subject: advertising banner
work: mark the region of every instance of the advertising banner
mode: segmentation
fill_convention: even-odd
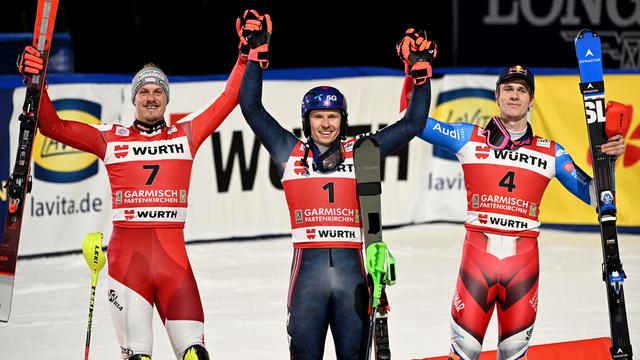
[[[192,172],[185,235],[187,241],[252,237],[270,235],[287,235],[290,231],[289,216],[281,184],[269,155],[248,126],[238,106],[214,133],[204,142],[196,155]],[[33,160],[33,191],[27,197],[20,249],[21,256],[79,250],[84,233],[102,230],[108,240],[111,230],[111,194],[105,166],[94,156],[39,135],[35,140]],[[383,165],[383,226],[436,221],[464,222],[466,218],[466,194],[462,169],[454,155],[418,139],[385,158]],[[398,109],[403,78],[399,76],[356,76],[314,80],[265,80],[262,100],[266,109],[285,128],[299,135],[301,131],[300,100],[307,90],[318,85],[329,85],[339,88],[348,100],[350,134],[376,131],[399,119]],[[536,96],[530,118],[535,133],[561,143],[577,164],[588,173],[592,172],[587,156],[588,146],[584,113],[576,76],[560,75],[536,75]],[[109,123],[132,124],[135,108],[130,101],[131,86],[127,83],[73,83],[49,85],[49,94],[61,118],[93,124]],[[431,116],[445,122],[468,122],[482,125],[498,111],[494,98],[496,75],[447,75],[432,81]],[[626,138],[625,154],[617,162],[618,225],[637,228],[640,224],[640,215],[632,210],[640,196],[640,120],[635,117]],[[597,225],[595,210],[574,197],[554,179],[550,184],[541,204],[541,221],[546,224]],[[0,176],[4,184],[15,159],[18,118],[24,96],[24,87],[0,92],[0,148]],[[171,83],[171,101],[167,108],[167,120],[174,122],[214,100],[224,88],[224,81],[190,81]],[[640,75],[605,75],[607,97],[640,108],[640,97],[634,89]],[[3,218],[6,212],[6,189],[0,190],[0,208]]]

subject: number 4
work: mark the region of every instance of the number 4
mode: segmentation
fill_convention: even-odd
[[[514,183],[515,173],[514,171],[510,171],[505,174],[505,176],[499,181],[499,186],[507,188],[508,192],[512,192],[516,187]]]

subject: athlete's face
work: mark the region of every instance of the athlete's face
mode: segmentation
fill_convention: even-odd
[[[499,107],[501,119],[506,122],[517,122],[526,119],[526,115],[533,103],[533,99],[530,94],[530,91],[524,80],[518,79],[513,81],[500,84],[496,92],[496,102]]]
[[[137,120],[150,124],[156,123],[164,118],[167,102],[167,97],[165,92],[161,86],[154,84],[146,84],[139,89],[135,97],[135,113]]]
[[[341,115],[338,110],[312,110],[309,115],[310,121],[311,136],[313,140],[317,145],[330,146],[340,134]]]

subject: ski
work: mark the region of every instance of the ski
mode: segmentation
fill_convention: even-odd
[[[26,196],[30,191],[32,186],[30,171],[33,141],[37,130],[38,114],[42,90],[45,83],[45,75],[58,5],[58,0],[38,0],[34,34],[32,45],[41,52],[44,63],[44,68],[41,74],[27,77],[26,92],[22,113],[19,117],[20,126],[16,159],[13,170],[7,182],[8,211],[4,225],[2,239],[0,239],[0,321],[8,323],[11,307],[16,265],[22,220]]]
[[[378,146],[372,138],[364,138],[357,141],[354,147],[354,163],[364,236],[365,248],[370,244],[382,241],[381,212],[381,198],[380,152]],[[381,279],[382,283],[382,295],[377,304],[370,303],[369,331],[366,360],[371,359],[371,347],[375,347],[375,360],[390,359],[389,339],[387,321],[389,308],[387,300],[383,275]],[[391,278],[395,280],[395,270],[393,264],[390,268]],[[373,282],[372,277],[368,276],[371,285]]]
[[[613,159],[600,150],[601,145],[608,141],[605,132],[605,103],[603,73],[602,54],[600,38],[595,31],[584,29],[578,32],[575,41],[575,49],[578,62],[580,77],[580,89],[583,96],[591,153],[593,161],[594,180],[598,202],[597,206],[603,253],[602,276],[606,286],[612,347],[610,351],[613,359],[632,359],[632,348],[630,342],[624,295],[623,283],[626,276],[620,259],[616,224],[615,189],[613,170]]]

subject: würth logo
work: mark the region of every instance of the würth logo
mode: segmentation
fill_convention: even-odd
[[[136,214],[139,218],[144,219],[176,219],[178,216],[178,211],[172,210],[139,210]]]
[[[125,210],[125,220],[130,220],[134,218],[135,216],[135,210]]]
[[[294,164],[294,173],[297,175],[307,175],[309,174],[308,167],[301,161],[303,160],[296,160]]]
[[[128,153],[129,147],[128,145],[115,145],[114,150],[114,154],[116,158],[120,159],[126,157]]]
[[[315,239],[316,235],[316,230],[314,229],[307,229],[306,231],[308,240],[312,240]]]
[[[478,217],[480,223],[483,224],[487,224],[488,215],[486,214],[479,214]]]
[[[165,144],[167,145],[144,146],[136,146],[132,148],[134,155],[148,155],[171,154],[181,154],[185,152],[184,145],[182,144]]]
[[[475,154],[477,159],[485,159],[489,157],[490,151],[489,147],[487,146],[476,146],[476,149]]]

